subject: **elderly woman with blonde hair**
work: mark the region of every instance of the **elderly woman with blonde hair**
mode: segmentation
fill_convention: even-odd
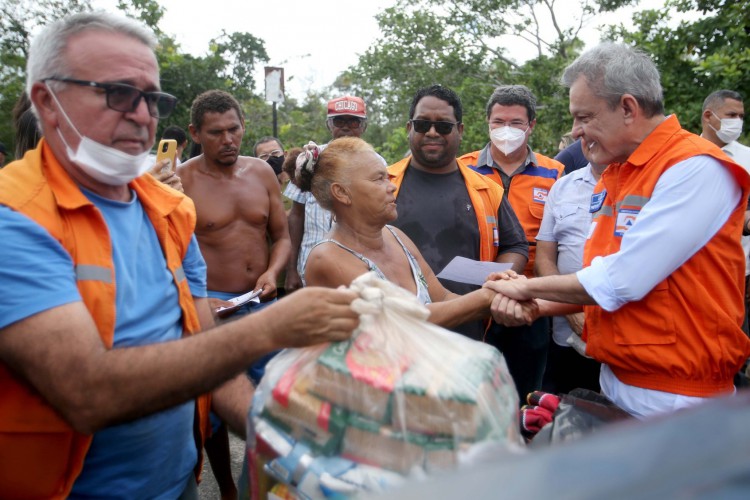
[[[449,328],[465,322],[489,317],[491,303],[496,294],[484,288],[462,296],[450,292],[443,287],[412,241],[400,230],[388,224],[397,218],[396,187],[389,180],[388,172],[382,160],[368,143],[358,138],[343,137],[330,142],[325,148],[310,143],[298,157],[295,175],[297,185],[304,191],[311,191],[321,206],[332,212],[334,221],[326,239],[318,243],[310,253],[304,273],[305,281],[308,285],[335,287],[349,285],[354,278],[368,271],[375,271],[381,279],[390,281],[415,294],[431,311],[430,322]]]

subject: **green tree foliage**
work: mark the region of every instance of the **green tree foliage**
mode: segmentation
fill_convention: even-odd
[[[554,156],[561,135],[572,126],[567,111],[567,94],[558,84],[560,71],[580,52],[582,44],[578,36],[582,28],[599,12],[612,11],[635,2],[631,0],[582,0],[579,14],[574,23],[567,27],[557,19],[563,7],[550,0],[461,0],[450,2],[439,0],[400,0],[394,7],[387,9],[377,17],[382,34],[379,40],[361,56],[357,65],[345,75],[350,87],[363,95],[376,112],[376,136],[382,137],[382,142],[374,142],[388,161],[396,161],[409,149],[404,128],[413,94],[422,86],[439,83],[455,90],[463,98],[465,127],[462,152],[478,149],[487,144],[486,103],[494,88],[501,84],[525,84],[535,93],[539,104],[538,121],[532,140],[535,150]],[[518,61],[518,50],[529,46],[537,55],[524,63]],[[545,28],[541,21],[551,19],[551,28]]]
[[[158,4],[155,0],[118,0],[117,8],[126,15],[132,18],[139,20],[153,30],[157,37],[166,37],[159,27],[159,23],[164,15],[165,9]]]
[[[701,132],[700,116],[704,98],[713,91],[726,88],[740,92],[746,99],[750,90],[750,0],[669,0],[663,8],[644,11],[634,16],[635,29],[630,31],[621,25],[609,29],[609,37],[630,43],[651,54],[660,69],[667,111],[677,114],[683,126],[695,132]],[[675,28],[672,21],[675,12],[686,15],[686,20],[681,21]]]
[[[178,105],[174,113],[166,119],[160,121],[159,130],[171,125],[178,125],[186,130],[190,122],[190,107],[194,99],[202,92],[214,89],[224,90],[235,96],[243,107],[248,124],[258,124],[258,115],[263,113],[262,108],[268,108],[270,114],[270,106],[253,93],[255,82],[252,76],[258,63],[266,62],[268,58],[262,41],[247,33],[223,33],[210,42],[207,54],[199,57],[181,52],[179,47],[171,38],[162,38],[156,52],[160,68],[161,87],[178,98]],[[251,145],[247,139],[243,143],[242,150],[243,154],[250,154]]]
[[[559,73],[582,51],[581,30],[595,21],[598,14],[634,4],[638,0],[580,0],[578,15],[565,25],[561,9],[571,7],[556,0],[399,0],[395,5],[376,16],[382,33],[356,64],[340,75],[330,88],[310,92],[299,100],[289,97],[277,107],[278,134],[286,147],[299,146],[310,140],[326,143],[331,136],[325,125],[325,102],[331,97],[349,92],[363,97],[368,104],[369,124],[365,137],[391,163],[409,152],[405,127],[412,98],[417,89],[436,82],[452,88],[463,98],[465,130],[461,153],[481,148],[487,141],[486,102],[494,87],[500,84],[526,84],[538,99],[538,123],[531,140],[533,149],[553,156],[561,134],[570,129],[567,93],[559,84]],[[708,92],[727,87],[748,94],[750,57],[748,0],[668,0],[664,7],[642,11],[634,16],[635,30],[619,26],[608,27],[604,36],[636,45],[651,54],[661,70],[667,110],[678,114],[685,127],[699,131],[701,103]],[[159,38],[157,53],[163,89],[179,97],[176,113],[160,123],[160,130],[172,123],[187,128],[191,101],[206,89],[223,89],[235,95],[243,106],[248,124],[242,153],[248,154],[256,138],[272,134],[272,106],[254,91],[260,67],[268,58],[263,41],[248,33],[217,33],[202,56],[185,53],[173,37],[159,29],[165,11],[156,0],[117,0],[120,10],[150,26]],[[91,9],[89,0],[5,0],[0,7],[0,113],[7,117],[23,88],[29,39],[41,26],[68,13]],[[14,140],[10,120],[0,120],[0,140],[10,146]],[[674,26],[675,13],[686,14],[686,20]]]
[[[187,129],[191,102],[199,93],[211,89],[225,90],[237,97],[246,113],[249,124],[265,123],[258,120],[270,113],[271,106],[254,93],[256,68],[268,59],[263,41],[248,33],[220,33],[210,42],[206,55],[195,56],[182,52],[174,38],[161,30],[159,25],[166,11],[154,0],[118,0],[118,8],[127,15],[141,21],[153,30],[158,40],[156,53],[161,75],[161,83],[164,90],[179,98],[178,107],[173,115],[160,122],[158,133],[167,126],[174,124]],[[33,33],[46,24],[74,12],[91,10],[90,0],[7,0],[0,8],[0,79],[0,113],[9,118],[13,106],[23,90],[25,77],[25,67],[30,39]],[[14,141],[10,119],[0,121],[0,140],[10,147]],[[247,139],[243,144],[243,153],[248,154],[252,146]],[[271,123],[270,117],[267,122],[269,134]]]
[[[12,110],[25,87],[25,68],[30,40],[33,34],[42,26],[65,15],[90,9],[88,0],[4,0],[0,5],[0,114],[3,118],[0,122],[0,142],[4,143],[10,152],[13,148],[15,133],[11,120]]]

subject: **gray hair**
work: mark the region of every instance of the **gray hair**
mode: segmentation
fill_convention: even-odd
[[[536,114],[536,99],[530,89],[523,85],[504,85],[496,87],[488,101],[486,109],[487,117],[489,119],[494,105],[509,106],[518,105],[526,107],[529,122],[534,121]]]
[[[64,55],[65,50],[71,37],[82,32],[95,30],[125,35],[136,39],[154,51],[157,41],[154,33],[142,24],[130,18],[112,14],[104,11],[78,13],[61,19],[45,27],[31,42],[27,64],[26,92],[31,96],[31,89],[34,83],[43,79],[54,76],[63,77],[69,76],[70,69]]]
[[[725,99],[730,99],[738,101],[742,104],[743,100],[742,95],[735,91],[724,89],[713,92],[707,96],[704,101],[702,111],[704,112],[708,109],[713,108],[719,106],[724,103]]]
[[[565,69],[560,80],[563,86],[570,88],[582,75],[596,96],[606,101],[611,109],[615,108],[624,94],[629,94],[633,96],[649,118],[664,113],[663,96],[659,72],[655,64],[646,53],[626,45],[609,42],[605,42],[585,52]]]

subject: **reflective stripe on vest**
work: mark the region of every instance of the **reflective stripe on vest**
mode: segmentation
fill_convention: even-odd
[[[88,265],[76,265],[75,268],[76,280],[79,281],[85,280],[96,281],[100,281],[109,284],[113,283],[112,273],[110,269],[102,266]]]
[[[177,282],[181,282],[185,280],[186,276],[184,270],[182,266],[175,268],[174,274],[177,281]]]
[[[619,212],[621,207],[624,206],[631,208],[636,208],[640,210],[650,199],[650,197],[634,195],[626,195],[616,206],[617,211]]]
[[[602,206],[601,209],[593,214],[592,218],[595,219],[602,216],[613,216],[613,208],[610,206]]]

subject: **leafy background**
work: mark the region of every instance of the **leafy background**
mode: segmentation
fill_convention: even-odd
[[[581,0],[578,14],[566,25],[560,20],[562,7],[553,0],[400,0],[377,16],[381,34],[368,50],[327,88],[309,92],[301,98],[287,98],[278,108],[278,135],[286,147],[299,146],[310,140],[325,142],[330,138],[324,122],[326,100],[348,92],[364,97],[368,104],[369,124],[365,137],[390,162],[395,162],[409,150],[404,126],[413,94],[421,86],[437,83],[456,89],[463,101],[465,129],[461,153],[479,149],[488,141],[484,105],[496,84],[526,84],[538,99],[538,123],[531,140],[533,149],[554,156],[560,136],[571,128],[566,91],[558,84],[560,72],[582,51],[581,27],[602,13],[639,4],[636,0]],[[633,45],[651,54],[661,72],[667,112],[677,114],[684,127],[699,133],[701,108],[704,97],[716,89],[729,88],[748,96],[750,69],[750,0],[669,0],[662,6],[637,12],[629,29],[622,23],[604,27],[600,37]],[[201,57],[183,52],[173,36],[159,29],[164,9],[154,0],[118,0],[118,10],[145,23],[155,31],[160,41],[157,51],[163,88],[181,100],[175,113],[159,124],[159,131],[172,124],[188,127],[190,102],[206,89],[225,89],[242,102],[248,124],[242,152],[249,155],[256,138],[273,133],[272,109],[262,96],[254,93],[256,75],[268,59],[263,40],[248,32],[217,33]],[[29,38],[35,29],[69,13],[92,9],[88,0],[5,0],[0,7],[0,117],[0,140],[10,148],[15,137],[10,113],[23,89]],[[512,57],[518,43],[533,47],[535,56],[521,63]],[[676,14],[689,14],[677,26],[671,21]],[[541,29],[542,21],[551,21],[554,29]],[[747,131],[739,142],[747,142]]]

